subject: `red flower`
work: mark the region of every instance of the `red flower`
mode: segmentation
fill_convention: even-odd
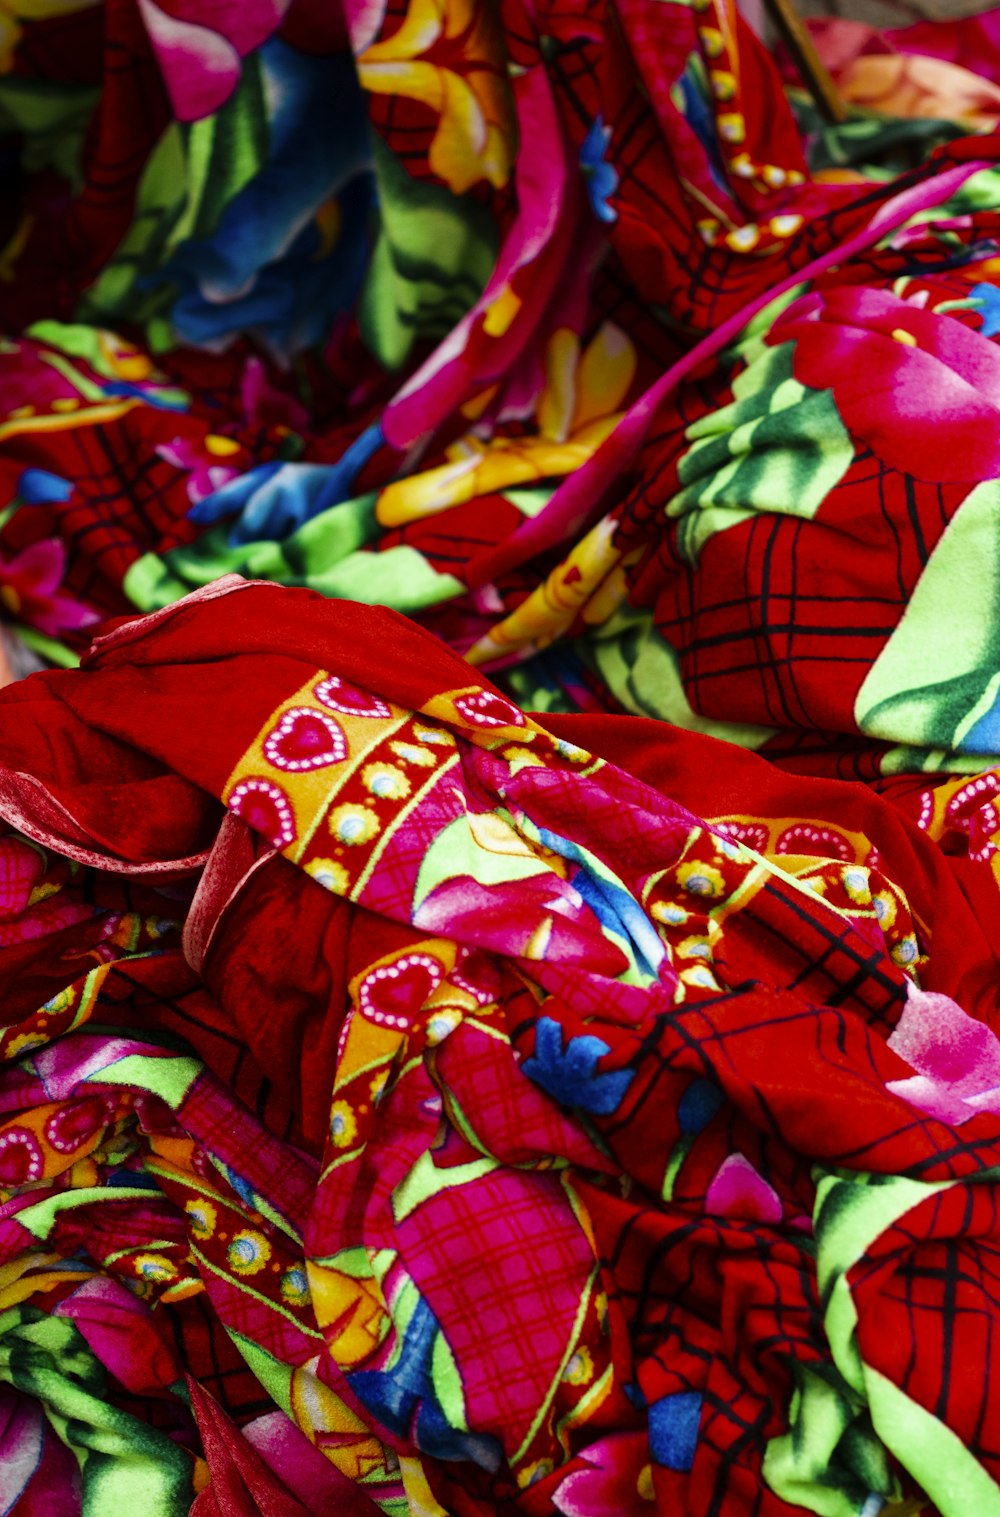
[[[795,341],[794,377],[811,388],[832,390],[836,407],[847,428],[887,464],[920,479],[938,482],[974,482],[1000,476],[1000,350],[989,340],[951,316],[924,310],[886,291],[849,286],[806,296],[794,303],[773,327],[769,342]]]

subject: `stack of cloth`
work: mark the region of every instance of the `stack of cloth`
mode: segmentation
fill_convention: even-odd
[[[849,98],[888,56],[893,110],[829,126],[723,0],[0,0],[0,603],[22,649],[49,666],[0,693],[0,1505],[5,1517],[361,1517],[1000,1517],[1000,1362],[995,1394],[991,1336],[1000,1323],[1000,330],[1000,14],[881,39],[820,28],[818,45]]]

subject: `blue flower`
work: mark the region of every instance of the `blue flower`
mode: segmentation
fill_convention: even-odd
[[[704,1130],[725,1102],[724,1092],[713,1082],[704,1078],[696,1078],[683,1092],[678,1105],[678,1120],[681,1131],[687,1135],[692,1136]]]
[[[609,1116],[616,1111],[634,1076],[633,1070],[598,1072],[596,1066],[601,1057],[610,1052],[609,1045],[598,1037],[586,1034],[571,1038],[564,1051],[560,1024],[548,1017],[540,1017],[536,1027],[535,1052],[523,1064],[524,1073],[562,1105],[573,1106],[594,1115]]]
[[[231,517],[237,518],[230,532],[230,544],[235,547],[262,541],[282,542],[304,524],[326,510],[351,498],[354,481],[363,466],[384,442],[378,423],[361,434],[334,465],[271,462],[257,467],[221,486],[193,506],[188,517],[198,525],[209,526]]]
[[[414,1308],[397,1348],[384,1368],[356,1371],[347,1376],[350,1387],[377,1420],[399,1438],[415,1437],[418,1448],[433,1458],[452,1461],[469,1460],[494,1473],[501,1466],[501,1446],[493,1436],[471,1432],[453,1425],[446,1414],[434,1382],[434,1350],[441,1329],[427,1302],[421,1299]]]
[[[583,172],[592,209],[598,218],[608,224],[617,220],[617,212],[609,203],[609,198],[618,187],[619,177],[613,166],[606,161],[605,155],[611,136],[611,127],[604,125],[602,116],[598,115],[591,126],[581,146],[579,160]]]
[[[252,333],[282,360],[324,339],[335,316],[353,307],[367,265],[374,191],[366,112],[351,58],[308,56],[273,38],[254,55],[261,72],[261,89],[270,106],[268,161],[229,202],[209,235],[187,239],[143,286],[148,289],[170,285],[178,293],[169,313],[172,326],[184,341],[219,348],[238,334]]]
[[[970,297],[982,309],[982,321],[981,334],[988,338],[1000,333],[1000,288],[990,283],[982,282],[971,288]]]
[[[679,1392],[664,1397],[649,1406],[649,1434],[650,1450],[654,1461],[664,1467],[681,1472],[691,1470],[696,1450],[702,1406],[702,1395],[696,1392]]]
[[[71,482],[46,470],[35,468],[27,468],[20,474],[16,493],[22,504],[32,505],[66,501],[71,495],[74,488]]]

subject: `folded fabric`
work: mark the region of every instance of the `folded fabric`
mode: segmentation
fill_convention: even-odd
[[[860,1516],[933,1506],[947,1517],[1000,1512],[992,1332],[1000,1314],[997,1213],[1000,1046],[994,1033],[998,889],[987,849],[954,858],[933,840],[935,793],[923,827],[861,785],[783,776],[755,755],[653,722],[585,715],[533,720],[441,643],[390,612],[233,579],[99,638],[80,670],[36,675],[0,695],[3,1028],[0,1034],[0,1376],[8,1386],[0,1487],[9,1511],[184,1513],[636,1514]]]
[[[210,18],[175,0],[97,5],[38,0],[4,31],[0,108],[18,170],[0,268],[0,320],[11,334],[0,353],[0,598],[31,643],[54,661],[73,662],[103,614],[156,609],[230,571],[395,607],[498,676],[509,695],[534,708],[625,710],[728,736],[789,767],[889,783],[898,772],[978,773],[998,754],[994,680],[997,571],[991,545],[997,466],[997,139],[854,119],[822,141],[815,174],[773,61],[727,0],[665,5],[577,0],[493,9],[459,0],[331,7],[323,0],[213,6]],[[992,71],[992,23],[968,20],[907,44]]]

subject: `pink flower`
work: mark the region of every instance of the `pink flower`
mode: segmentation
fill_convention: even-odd
[[[158,456],[179,469],[190,471],[187,483],[187,494],[194,505],[209,496],[240,474],[241,470],[224,461],[241,453],[240,445],[228,438],[210,434],[200,439],[178,436],[169,442],[158,445],[155,450]]]
[[[1000,1114],[1000,1041],[989,1027],[973,1019],[946,995],[918,990],[910,984],[906,1006],[887,1045],[916,1072],[912,1076],[887,1083],[888,1089],[920,1110],[951,1126],[960,1126],[981,1112]]]
[[[263,44],[282,24],[292,0],[138,0],[139,10],[158,59],[174,112],[180,121],[191,122],[215,113],[230,98],[240,79],[242,59]]]
[[[802,297],[776,322],[768,341],[795,340],[794,371],[797,380],[817,390],[830,389],[845,426],[886,464],[924,480],[946,482],[977,481],[1000,476],[1000,348],[953,317],[921,309],[886,291],[846,286]]]
[[[552,1497],[554,1508],[566,1517],[645,1517],[656,1508],[651,1479],[649,1441],[644,1431],[613,1434],[588,1446],[579,1456],[584,1467],[572,1470],[559,1485]]]
[[[9,559],[0,552],[0,602],[13,617],[46,634],[54,636],[90,625],[100,620],[98,614],[67,595],[57,593],[62,582],[66,566],[65,547],[59,539],[51,538],[37,541]]]

